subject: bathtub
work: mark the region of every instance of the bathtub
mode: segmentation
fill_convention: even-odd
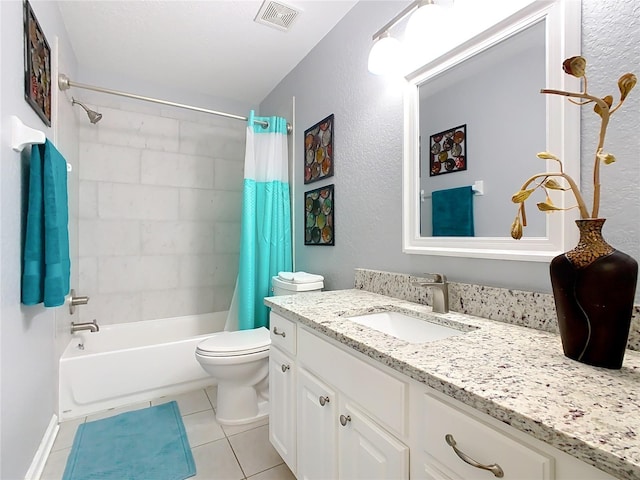
[[[98,333],[85,331],[74,334],[60,359],[59,372],[59,419],[64,420],[87,415],[103,410],[149,400],[162,396],[182,393],[215,384],[215,380],[205,372],[195,358],[196,345],[210,334],[223,330],[228,312],[216,312],[208,314],[187,316],[103,326]]]

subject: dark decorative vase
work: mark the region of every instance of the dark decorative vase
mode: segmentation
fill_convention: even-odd
[[[615,249],[606,243],[601,232],[605,219],[585,219],[576,221],[580,234],[579,243],[574,249],[554,258],[549,267],[559,327],[564,353],[569,358],[586,364],[613,369],[621,368],[628,338],[638,272],[638,263],[631,257]]]

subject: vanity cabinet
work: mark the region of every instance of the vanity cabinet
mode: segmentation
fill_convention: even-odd
[[[409,464],[408,447],[382,428],[353,402],[304,369],[300,369],[298,379],[299,383],[298,424],[298,463],[297,476],[298,480],[355,479],[369,480],[374,479],[408,479]]]
[[[270,392],[270,441],[299,480],[334,479],[490,480],[494,478],[517,480],[615,480],[612,476],[496,419],[368,358],[331,339],[271,312]]]
[[[407,431],[406,405],[408,400],[408,382],[402,381],[363,361],[279,315],[272,312],[270,317],[271,347],[269,363],[270,405],[269,439],[272,444],[298,479],[389,479],[400,480],[409,478],[409,447],[402,440]]]
[[[269,361],[269,381],[270,409],[269,438],[271,443],[294,474],[296,473],[297,442],[296,433],[296,392],[297,384],[296,380],[297,370],[295,362],[296,342],[296,324],[278,315],[271,313],[270,320],[271,342]]]
[[[405,401],[408,397],[408,384],[377,369],[301,327],[298,331],[298,479],[409,479],[409,447],[389,430],[406,431],[404,412]]]

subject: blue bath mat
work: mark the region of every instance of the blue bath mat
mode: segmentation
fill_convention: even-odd
[[[183,422],[176,401],[148,408],[124,413],[108,418],[82,424],[78,427],[62,480],[183,480],[196,474],[195,463],[191,452]]]

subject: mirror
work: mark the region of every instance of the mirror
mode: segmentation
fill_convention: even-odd
[[[547,261],[570,248],[577,240],[576,228],[565,228],[576,218],[571,211],[544,214],[530,207],[525,237],[518,241],[511,239],[509,231],[517,210],[510,197],[531,174],[557,167],[536,158],[536,152],[547,150],[562,158],[567,172],[579,178],[579,109],[570,106],[563,98],[541,95],[539,90],[545,87],[579,89],[579,82],[562,72],[562,60],[580,52],[580,3],[559,1],[531,2],[463,44],[454,47],[409,75],[405,103],[405,129],[403,191],[403,249],[405,253],[519,260]],[[563,206],[564,199],[553,198],[556,205]],[[461,214],[459,205],[466,205]]]
[[[545,120],[546,106],[544,97],[538,91],[545,82],[545,21],[542,20],[479,53],[428,79],[419,85],[420,200],[420,237],[438,236],[438,229],[458,232],[466,236],[487,237],[503,237],[515,216],[513,205],[507,201],[524,179],[538,172],[545,165],[536,159],[536,154],[546,145]],[[465,186],[477,186],[469,201],[473,209],[473,234],[446,225],[442,209],[434,208],[431,192]],[[546,235],[545,215],[530,214],[528,220],[527,233],[529,237],[542,237]]]

